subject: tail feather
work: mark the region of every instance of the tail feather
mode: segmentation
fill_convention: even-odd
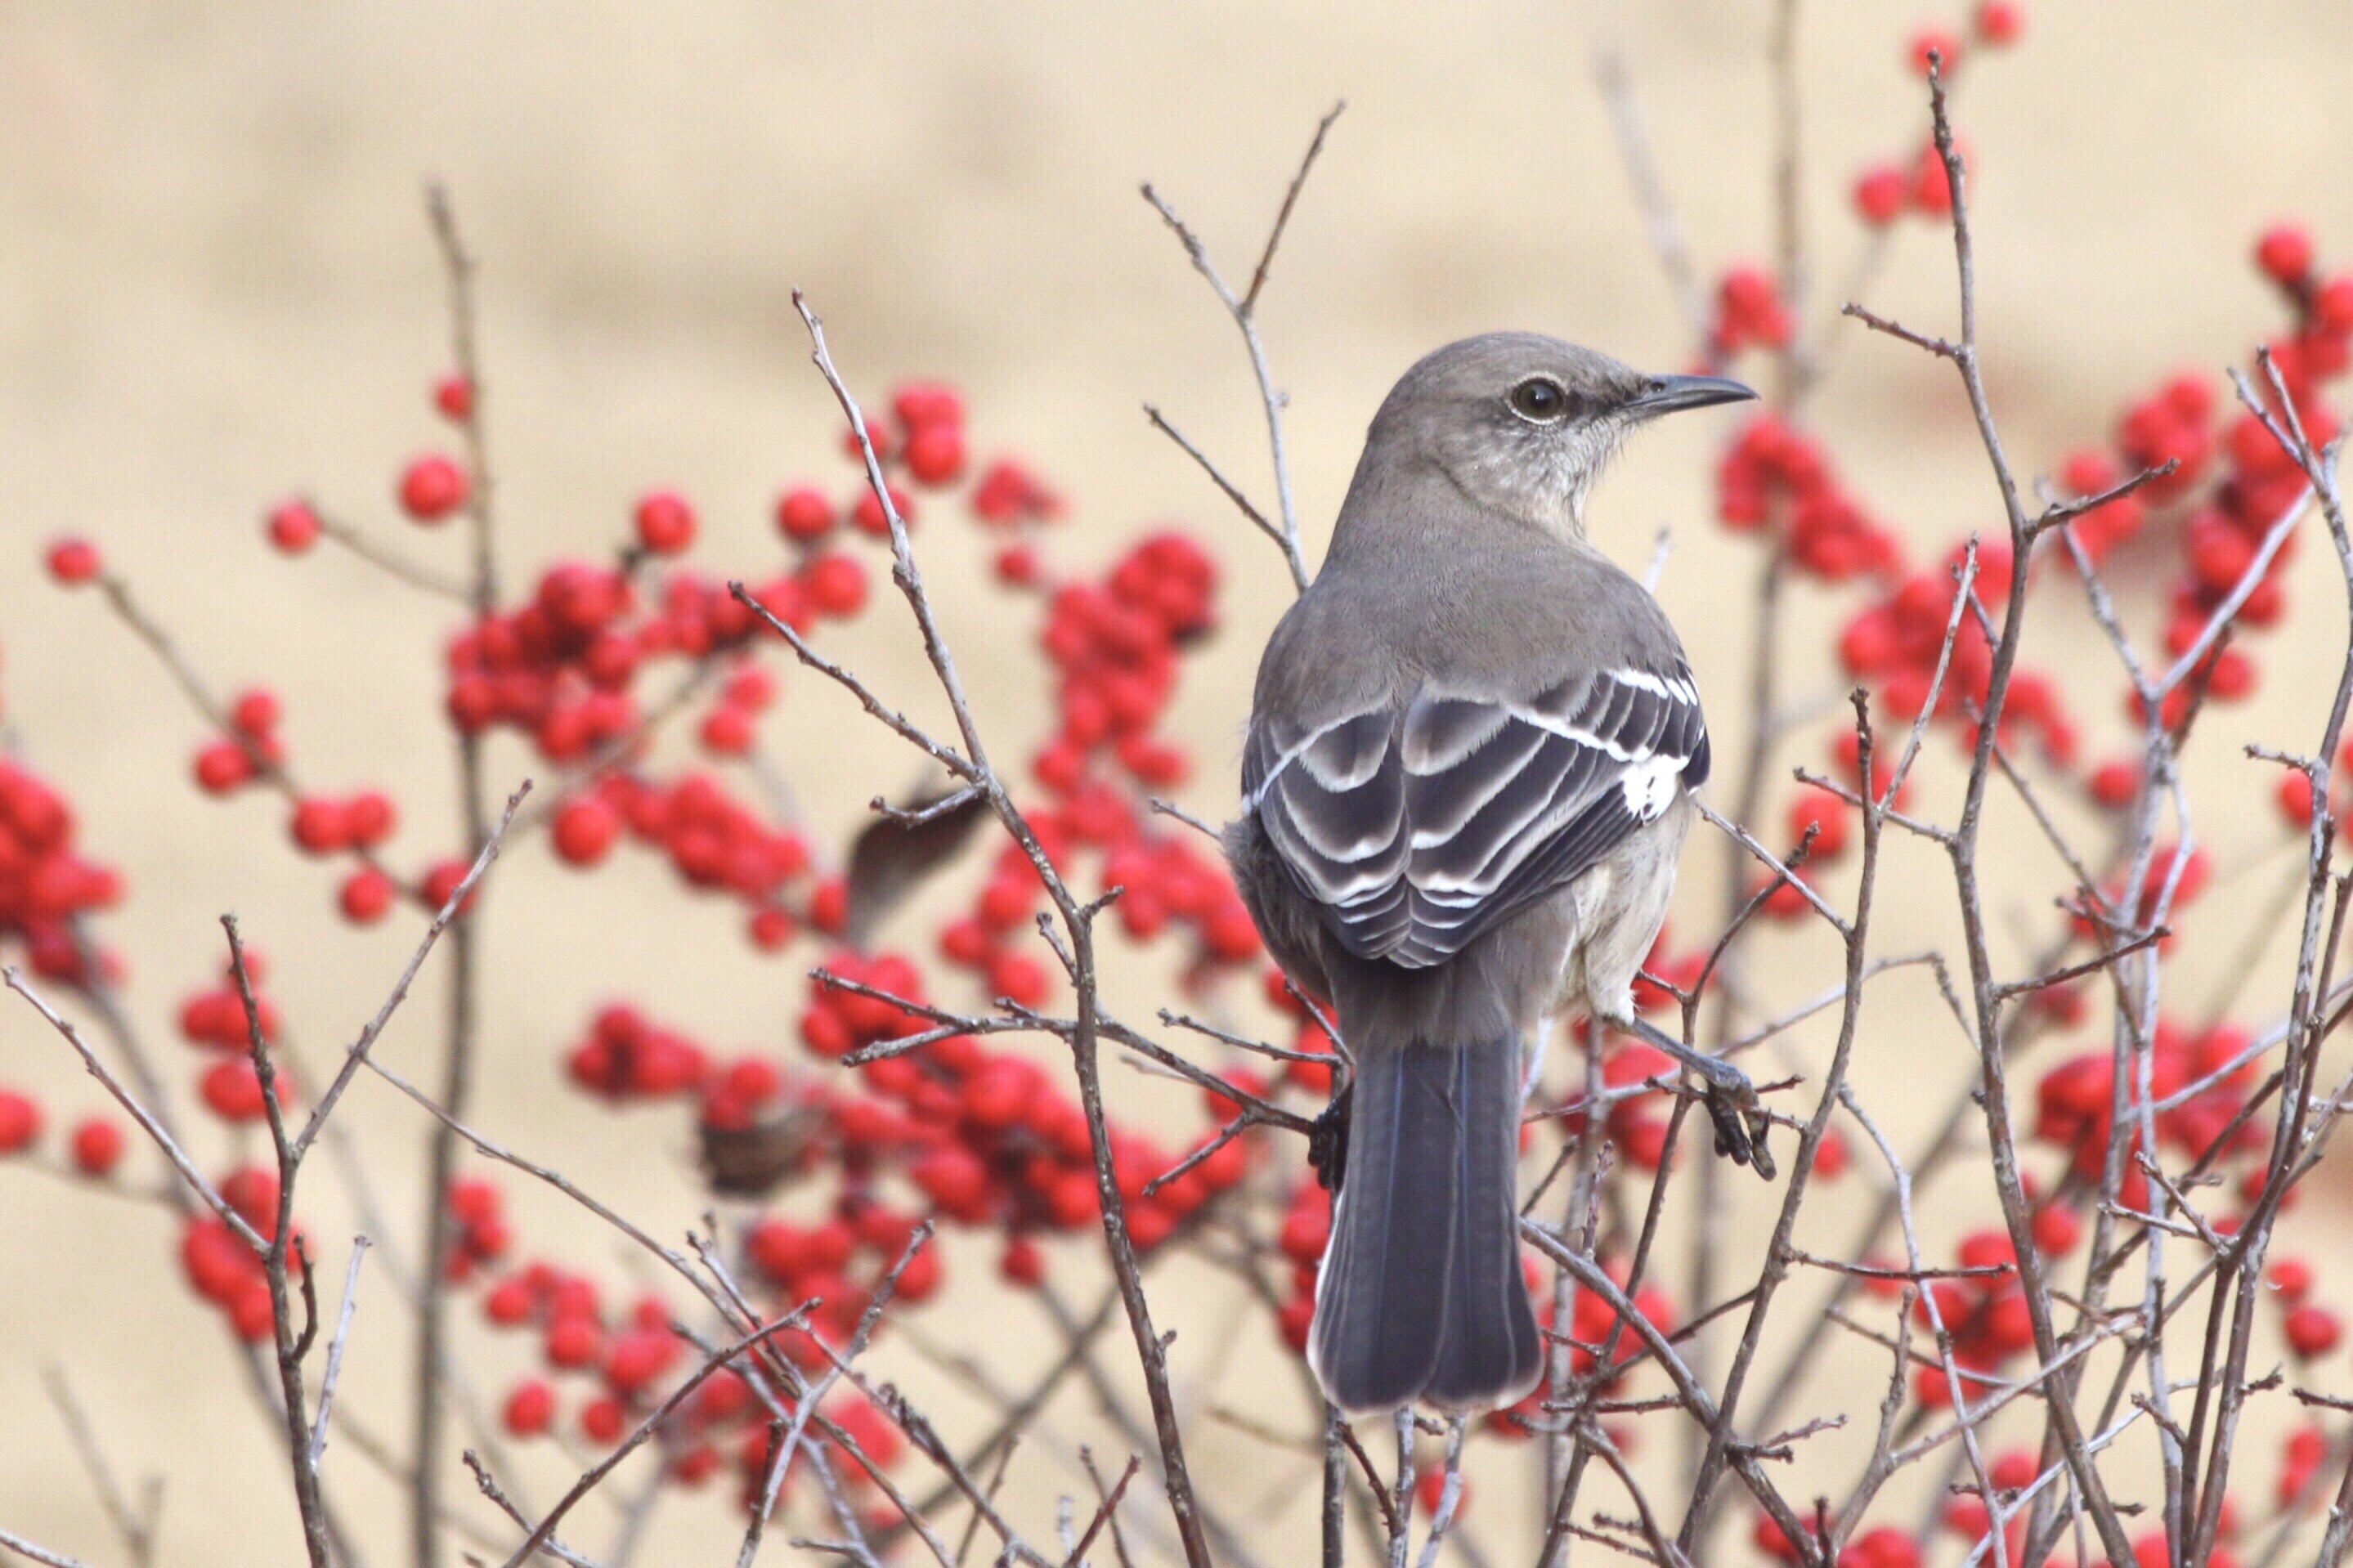
[[[1543,1352],[1522,1268],[1516,1221],[1520,1098],[1516,1043],[1506,1039],[1502,1049],[1477,1047],[1458,1052],[1460,1097],[1467,1110],[1458,1151],[1457,1219],[1448,1272],[1453,1280],[1438,1366],[1423,1396],[1449,1410],[1515,1402],[1540,1376]]]
[[[1504,1037],[1459,1047],[1414,1047],[1363,1050],[1355,1083],[1347,1163],[1320,1279],[1308,1354],[1329,1398],[1349,1411],[1389,1410],[1422,1398],[1452,1409],[1513,1403],[1533,1386],[1541,1372],[1542,1349],[1520,1268],[1516,1237],[1517,1041]]]

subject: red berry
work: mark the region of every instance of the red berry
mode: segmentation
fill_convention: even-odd
[[[502,1207],[501,1195],[493,1183],[479,1178],[468,1178],[453,1182],[448,1188],[448,1205],[451,1213],[469,1226],[484,1224],[500,1217]]]
[[[1978,7],[1974,19],[1975,30],[1978,38],[1989,47],[2001,47],[2015,43],[2023,32],[2023,16],[2019,6],[2005,0],[1985,0]]]
[[[616,1337],[607,1353],[604,1370],[607,1384],[617,1392],[626,1394],[643,1388],[662,1373],[677,1358],[681,1342],[666,1329],[637,1329]]]
[[[100,557],[95,546],[79,538],[65,538],[53,542],[47,554],[47,568],[54,578],[61,584],[71,585],[82,584],[97,577],[101,568]]]
[[[2336,334],[2343,334],[2353,331],[2353,275],[2340,275],[2320,285],[2314,293],[2311,308],[2315,324],[2324,331]]]
[[[1850,824],[1848,805],[1843,799],[1816,785],[1804,788],[1791,805],[1788,817],[1788,830],[1793,843],[1802,838],[1809,826],[1816,830],[1811,854],[1815,863],[1835,858],[1846,845]]]
[[[274,693],[265,688],[250,688],[237,695],[231,712],[231,723],[241,733],[257,740],[266,739],[274,731],[281,717],[281,706]]]
[[[1779,1525],[1770,1515],[1759,1514],[1752,1531],[1752,1539],[1758,1551],[1773,1561],[1793,1563],[1799,1561],[1801,1554]]]
[[[463,423],[471,419],[475,405],[475,387],[470,379],[459,374],[451,373],[439,379],[433,388],[433,401],[438,410],[446,417],[455,422]]]
[[[455,859],[448,859],[438,863],[427,871],[421,886],[425,902],[438,914],[454,895],[470,869],[470,862]],[[471,893],[458,912],[461,914],[473,906],[474,899]]]
[[[515,1326],[528,1321],[533,1311],[534,1299],[529,1279],[522,1276],[514,1276],[500,1281],[485,1294],[483,1303],[484,1315],[494,1324],[504,1327]]]
[[[71,1135],[70,1149],[75,1166],[87,1176],[102,1177],[110,1173],[121,1159],[125,1144],[124,1135],[112,1121],[94,1117],[85,1120],[77,1125]]]
[[[820,614],[841,619],[855,614],[863,605],[868,592],[864,569],[859,561],[842,553],[828,553],[810,561],[804,569],[803,578],[810,602]]]
[[[391,800],[380,791],[363,791],[344,803],[344,824],[351,844],[359,848],[372,848],[389,837],[396,826],[397,812]]]
[[[2275,798],[2280,812],[2292,827],[2301,830],[2309,827],[2314,809],[2314,793],[2309,776],[2300,770],[2293,770],[2283,774],[2276,790]]]
[[[999,580],[1011,586],[1025,587],[1037,584],[1040,574],[1040,567],[1035,552],[1026,546],[1008,546],[998,552],[994,560],[994,570]]]
[[[797,924],[788,911],[773,906],[765,906],[755,910],[748,923],[748,934],[754,945],[765,952],[779,950],[789,944],[797,933]]]
[[[2119,808],[2129,805],[2139,791],[2142,771],[2138,763],[2127,759],[2116,759],[2102,764],[2093,771],[2088,783],[2088,790],[2094,800],[2100,805],[2113,808]]]
[[[1960,41],[1948,32],[1938,28],[1928,28],[1915,35],[1909,47],[1909,58],[1915,70],[1924,77],[1928,74],[1933,55],[1940,75],[1948,81],[1959,64],[1961,50]]]
[[[818,883],[811,890],[807,906],[807,922],[818,931],[830,934],[839,934],[846,929],[848,910],[848,889],[846,881],[839,877],[829,877]]]
[[[322,533],[322,524],[313,509],[304,500],[291,500],[280,504],[267,515],[267,533],[274,547],[287,554],[298,554],[307,551]]]
[[[643,498],[635,509],[635,523],[639,541],[648,551],[661,555],[678,554],[690,545],[696,531],[696,517],[686,500],[670,491],[656,491]]]
[[[1852,191],[1852,199],[1857,211],[1864,221],[1874,226],[1885,226],[1900,216],[1909,198],[1909,181],[1903,169],[1891,165],[1877,165],[1864,172],[1857,180]]]
[[[2273,1261],[2266,1271],[2267,1281],[2284,1300],[2293,1305],[2301,1302],[2313,1284],[2313,1271],[2309,1263],[2300,1258],[2282,1257]]]
[[[1008,1282],[1023,1287],[1035,1287],[1044,1278],[1044,1261],[1042,1254],[1033,1240],[1024,1235],[1009,1237],[999,1259],[999,1273]]]
[[[905,447],[904,459],[908,472],[917,482],[931,486],[953,484],[964,469],[966,453],[962,429],[949,424],[932,424],[916,428]]]
[[[400,504],[419,523],[433,524],[443,521],[465,503],[470,493],[470,481],[465,471],[456,462],[440,455],[426,455],[412,461],[400,477],[397,492]]]
[[[396,893],[395,886],[385,874],[373,867],[362,867],[346,879],[339,891],[339,904],[343,916],[354,924],[370,924],[380,919],[389,910]]]
[[[575,1370],[595,1364],[602,1352],[604,1340],[602,1330],[594,1319],[584,1314],[573,1313],[558,1317],[550,1323],[543,1342],[543,1352],[550,1364],[561,1369]]]
[[[896,1291],[896,1299],[912,1304],[925,1300],[936,1293],[942,1279],[943,1268],[936,1247],[928,1247],[910,1259],[901,1273]]]
[[[912,431],[938,426],[959,426],[965,417],[963,398],[955,387],[943,382],[909,382],[893,390],[892,413],[899,422]]]
[[[38,1135],[43,1121],[38,1105],[26,1096],[0,1089],[0,1156],[19,1152],[29,1146]]]
[[[308,797],[298,802],[289,827],[294,844],[310,855],[332,854],[350,847],[353,840],[347,809],[344,804],[322,797]]]
[[[2073,1209],[2063,1204],[2053,1202],[2043,1206],[2032,1215],[2031,1230],[2037,1250],[2047,1257],[2057,1258],[2070,1252],[2080,1238],[2082,1227],[2080,1219]]]
[[[256,1342],[270,1337],[274,1331],[274,1307],[267,1282],[257,1279],[247,1280],[230,1303],[229,1313],[232,1327],[240,1338],[249,1342]]]
[[[786,491],[776,503],[776,515],[779,529],[787,538],[801,542],[810,542],[821,538],[834,527],[837,516],[832,505],[822,493],[811,488],[802,487]]]
[[[2004,1231],[1989,1229],[1971,1233],[1963,1238],[1957,1249],[1957,1258],[1962,1268],[1983,1268],[2012,1266],[2016,1259],[2015,1248],[2009,1234]]]
[[[589,1403],[581,1413],[581,1427],[584,1435],[593,1442],[608,1446],[618,1442],[627,1426],[627,1412],[619,1401],[610,1397],[602,1397]]]
[[[200,749],[195,760],[194,774],[200,787],[209,794],[225,795],[250,780],[254,771],[244,749],[234,742],[216,741]]]
[[[1936,217],[1948,217],[1952,211],[1950,174],[1938,149],[1933,143],[1923,146],[1913,174],[1911,198],[1915,206],[1923,212]]]
[[[510,1394],[504,1406],[502,1420],[509,1433],[517,1437],[531,1437],[543,1433],[551,1424],[555,1404],[554,1390],[543,1381],[533,1379],[519,1383]]]
[[[1901,1529],[1892,1526],[1879,1526],[1857,1535],[1839,1558],[1842,1568],[1921,1568],[1923,1558],[1919,1544]],[[1855,1560],[1851,1564],[1848,1560],[1851,1555]]]
[[[2314,257],[2314,244],[2309,232],[2299,226],[2284,223],[2267,230],[2259,240],[2254,253],[2258,268],[2281,285],[2295,285],[2304,280],[2311,271]]]
[[[773,703],[776,694],[776,680],[768,670],[757,664],[745,664],[732,673],[722,690],[721,700],[727,705],[755,712],[765,710]]]
[[[2326,1354],[2335,1348],[2341,1338],[2342,1327],[2340,1321],[2332,1310],[2306,1301],[2289,1310],[2283,1322],[2283,1333],[2293,1353],[2301,1358],[2309,1359]]]
[[[2033,1343],[2033,1331],[2030,1306],[2021,1292],[2012,1291],[1998,1297],[1986,1310],[1983,1332],[1987,1342],[2004,1354],[2013,1354],[2028,1349]]]
[[[889,518],[881,500],[870,487],[861,493],[852,508],[850,517],[852,524],[860,531],[878,538],[888,538],[890,534]],[[890,502],[890,511],[895,512],[902,524],[912,530],[915,518],[913,500],[892,486],[886,486]]]
[[[551,837],[559,857],[571,865],[586,868],[600,862],[617,839],[622,826],[618,812],[599,795],[585,795],[566,803],[555,815],[551,825]]]
[[[200,1081],[200,1092],[208,1108],[226,1121],[239,1122],[259,1120],[265,1112],[265,1101],[258,1076],[250,1060],[242,1057],[223,1059],[206,1070]]]
[[[703,746],[712,752],[725,756],[742,756],[750,751],[756,733],[753,715],[737,707],[723,704],[713,709],[705,718],[700,729],[700,738]]]

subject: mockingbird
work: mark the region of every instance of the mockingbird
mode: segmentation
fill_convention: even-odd
[[[1651,595],[1586,541],[1581,516],[1588,490],[1630,430],[1660,414],[1755,396],[1728,379],[1641,374],[1596,352],[1535,334],[1499,332],[1441,347],[1408,371],[1377,413],[1319,574],[1277,626],[1262,657],[1243,757],[1241,815],[1225,837],[1238,884],[1274,957],[1300,985],[1333,1004],[1356,1070],[1318,1159],[1336,1194],[1307,1353],[1328,1398],[1349,1412],[1388,1411],[1419,1399],[1453,1410],[1512,1404],[1536,1384],[1545,1359],[1520,1262],[1515,1220],[1520,1106],[1540,1042],[1555,1016],[1580,1003],[1596,1025],[1638,1035],[1680,1059],[1704,1081],[1718,1151],[1770,1176],[1762,1111],[1746,1076],[1639,1019],[1630,985],[1662,922],[1709,746],[1697,689],[1675,633]]]

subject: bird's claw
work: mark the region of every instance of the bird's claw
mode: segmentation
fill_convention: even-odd
[[[1735,1064],[1699,1052],[1638,1016],[1631,1020],[1630,1032],[1668,1053],[1701,1079],[1705,1086],[1705,1102],[1714,1126],[1715,1152],[1738,1164],[1751,1166],[1768,1182],[1778,1173],[1766,1142],[1771,1121],[1750,1078]]]
[[[1716,1153],[1728,1157],[1736,1164],[1752,1166],[1762,1178],[1771,1182],[1777,1174],[1777,1166],[1769,1152],[1766,1137],[1772,1122],[1746,1076],[1739,1075],[1736,1083],[1711,1079],[1705,1092],[1705,1103],[1715,1128]]]

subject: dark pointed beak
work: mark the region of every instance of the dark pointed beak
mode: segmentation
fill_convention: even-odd
[[[1699,375],[1665,375],[1653,378],[1648,389],[1627,405],[1627,412],[1639,421],[1669,413],[1756,398],[1758,395],[1746,384],[1726,378]]]

